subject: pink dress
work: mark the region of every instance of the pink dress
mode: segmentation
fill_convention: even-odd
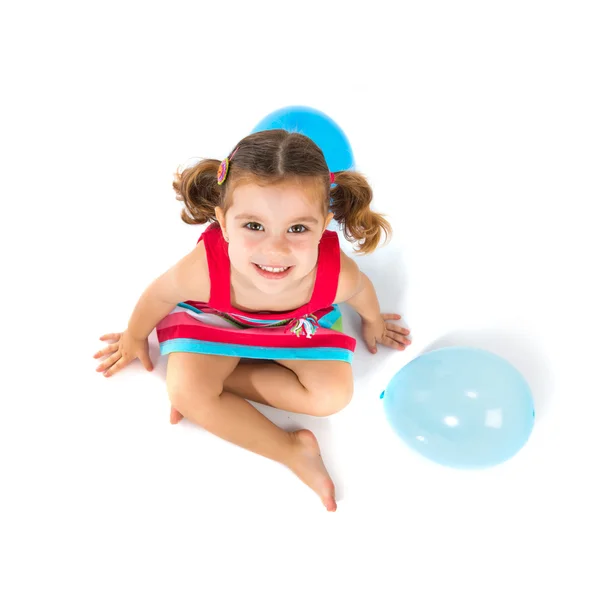
[[[231,306],[230,264],[227,245],[217,224],[211,224],[197,241],[204,240],[211,285],[209,302],[186,301],[178,304],[173,311],[159,322],[156,329],[162,355],[174,352],[190,352],[204,354],[273,360],[337,360],[351,363],[356,345],[356,340],[342,331],[342,314],[334,301],[337,291],[340,268],[340,247],[337,232],[326,230],[320,242],[316,279],[311,299],[308,303],[292,311],[284,312],[246,312]]]

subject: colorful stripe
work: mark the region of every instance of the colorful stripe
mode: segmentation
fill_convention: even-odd
[[[326,347],[320,348],[277,348],[260,346],[252,347],[245,345],[228,344],[209,342],[193,339],[178,338],[160,343],[161,356],[174,352],[182,352],[193,353],[271,360],[319,360],[352,362],[353,351]]]
[[[342,319],[342,315],[340,310],[337,304],[334,304],[331,311],[326,314],[318,320],[319,326],[331,329],[335,329],[337,324],[340,328],[338,331],[343,332],[341,328]]]
[[[285,333],[279,330],[269,330],[265,329],[253,330],[233,330],[207,325],[179,321],[166,317],[163,324],[157,331],[159,342],[180,338],[191,339],[199,339],[205,341],[228,344],[239,344],[252,347],[259,346],[268,346],[282,348],[325,347],[340,348],[354,351],[356,342],[353,338],[335,331],[319,329],[310,339],[304,336],[297,336],[289,332]]]
[[[238,323],[228,314],[223,314],[204,303],[184,302],[177,305],[170,314],[163,318],[157,326],[157,333],[161,354],[176,352],[187,352],[272,360],[339,360],[351,363],[356,344],[354,338],[343,333],[341,312],[336,304],[303,319],[290,319],[283,321],[260,320],[256,325]]]

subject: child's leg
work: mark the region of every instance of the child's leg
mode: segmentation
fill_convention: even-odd
[[[238,358],[186,353],[171,353],[168,358],[167,375],[167,386],[171,403],[176,410],[189,420],[199,425],[208,431],[234,444],[283,464],[289,468],[318,494],[328,510],[335,510],[334,487],[321,459],[318,445],[312,433],[306,430],[288,433],[278,427],[238,395],[223,390],[223,382],[237,366]]]
[[[351,364],[339,361],[311,361],[291,360],[274,362],[262,361],[247,363],[240,363],[225,380],[224,389],[247,399],[287,411],[315,416],[328,416],[340,411],[350,402],[353,391],[353,381]],[[172,407],[170,421],[175,425],[183,417]]]
[[[353,392],[353,377],[351,364],[340,361],[323,361],[283,360],[276,363],[265,362],[261,364],[241,364],[225,379],[225,389],[254,401],[288,411],[316,416],[328,416],[340,411],[350,402]]]

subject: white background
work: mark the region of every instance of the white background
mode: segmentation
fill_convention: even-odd
[[[198,598],[378,598],[488,600],[556,597],[596,600],[600,595],[598,579],[599,510],[598,261],[600,21],[596,2],[519,1],[495,2],[135,2],[14,2],[0,11],[2,78],[1,142],[2,360],[0,431],[0,597],[7,600],[58,597],[65,599]],[[395,228],[393,243],[358,262],[376,284],[383,310],[401,312],[413,333],[413,346],[403,354],[383,349],[371,357],[360,342],[355,360],[356,394],[348,409],[329,419],[317,419],[266,411],[278,424],[315,431],[339,492],[339,511],[328,515],[314,494],[281,466],[227,444],[187,423],[171,427],[164,378],[165,365],[151,336],[155,372],[149,374],[137,363],[108,381],[94,372],[100,334],[123,329],[143,288],[194,246],[200,230],[182,222],[170,182],[177,166],[202,157],[222,158],[266,113],[294,103],[322,109],[340,123],[351,140],[358,167],[374,186],[374,207],[388,214]],[[528,379],[536,399],[537,421],[530,442],[507,464],[474,474],[442,468],[409,451],[386,422],[379,395],[391,376],[411,359],[429,348],[464,343],[492,350],[511,360]],[[356,317],[345,309],[347,330],[357,335]]]

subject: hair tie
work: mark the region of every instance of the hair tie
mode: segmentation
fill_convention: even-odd
[[[330,172],[330,182],[332,185],[335,181],[335,174],[332,172]]]

